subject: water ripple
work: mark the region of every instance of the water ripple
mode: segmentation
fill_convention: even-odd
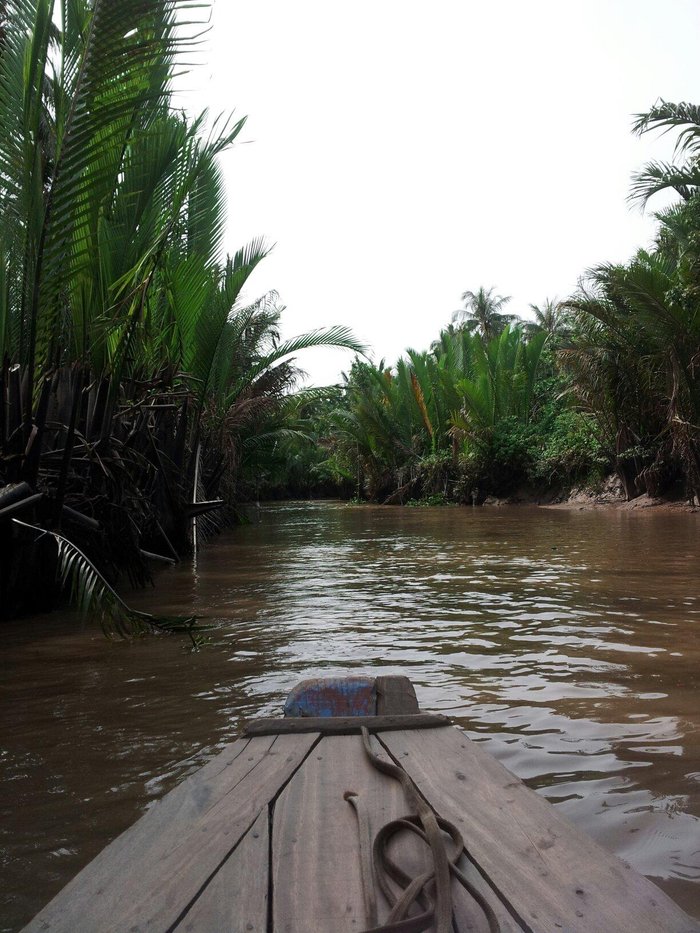
[[[448,713],[473,737],[592,836],[658,882],[688,910],[700,917],[700,774],[698,516],[691,514],[586,513],[529,509],[391,509],[316,503],[283,504],[263,509],[261,522],[227,534],[202,554],[195,567],[184,564],[164,572],[154,590],[133,596],[139,608],[205,614],[214,627],[212,645],[195,656],[174,639],[151,639],[132,646],[106,644],[100,635],[66,617],[7,627],[2,688],[13,715],[0,764],[13,803],[3,811],[0,851],[8,882],[7,930],[18,928],[86,861],[151,803],[233,738],[243,717],[277,713],[286,692],[303,677],[353,672],[405,672],[415,682],[422,707]]]

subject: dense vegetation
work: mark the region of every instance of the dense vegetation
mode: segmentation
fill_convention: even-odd
[[[172,82],[183,53],[188,54],[202,25],[184,25],[202,5],[191,0],[3,0],[0,9],[0,615],[53,603],[61,584],[86,607],[99,607],[106,626],[125,633],[151,621],[130,613],[108,584],[126,573],[135,583],[147,579],[152,559],[175,560],[189,552],[224,504],[236,502],[238,491],[290,425],[302,398],[293,394],[298,375],[293,355],[305,348],[329,343],[361,350],[347,328],[333,328],[281,343],[277,295],[245,301],[244,286],[268,250],[260,240],[223,259],[224,200],[217,156],[238,138],[245,120],[190,118],[172,108]]]
[[[183,53],[189,53],[200,27],[184,25],[201,3],[186,0],[0,0],[0,616],[53,604],[60,592],[73,594],[83,607],[99,611],[106,628],[126,633],[161,622],[130,612],[111,586],[122,578],[143,583],[154,560],[173,561],[187,554],[244,499],[273,495],[345,495],[385,502],[434,501],[482,502],[486,497],[555,490],[617,473],[628,496],[674,492],[699,500],[700,482],[700,108],[661,102],[635,121],[637,134],[657,128],[678,130],[677,164],[650,163],[634,178],[631,197],[643,203],[664,189],[676,192],[676,202],[658,214],[656,245],[623,265],[603,264],[588,272],[574,297],[532,307],[533,321],[505,312],[509,299],[485,288],[463,293],[463,306],[427,351],[409,351],[392,367],[357,358],[337,390],[298,391],[297,352],[328,343],[363,352],[347,328],[336,327],[283,342],[279,332],[281,307],[274,292],[250,301],[244,294],[249,279],[268,251],[260,239],[223,256],[224,198],[217,157],[238,139],[245,120],[184,115],[173,108],[172,83]]]
[[[657,215],[658,230],[653,250],[639,252],[625,265],[601,264],[584,275],[577,293],[567,300],[530,307],[535,319],[527,322],[503,311],[509,299],[484,288],[463,293],[464,306],[427,352],[408,351],[392,368],[356,360],[333,407],[308,408],[316,444],[304,448],[298,441],[289,443],[290,473],[270,473],[269,489],[295,492],[305,471],[308,493],[335,483],[337,491],[388,503],[416,500],[478,502],[489,496],[556,493],[578,483],[594,484],[611,472],[616,472],[627,496],[674,494],[699,502],[700,489],[700,107],[661,102],[635,120],[636,133],[678,128],[677,164],[651,163],[634,177],[631,198],[644,204],[657,193],[669,189],[681,197]]]

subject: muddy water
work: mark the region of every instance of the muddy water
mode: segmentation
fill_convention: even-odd
[[[422,707],[447,712],[501,761],[559,807],[560,812],[653,879],[691,913],[700,917],[700,514],[591,513],[528,509],[404,509],[295,504],[264,507],[258,524],[229,533],[207,549],[195,566],[185,564],[160,574],[157,587],[132,599],[142,608],[206,614],[216,626],[211,646],[193,655],[178,638],[151,638],[131,645],[107,643],[91,626],[57,615],[3,627],[0,856],[2,863],[0,930],[17,930],[84,864],[149,805],[233,738],[241,717],[278,710],[286,691],[299,679],[320,673],[404,671],[414,680]]]

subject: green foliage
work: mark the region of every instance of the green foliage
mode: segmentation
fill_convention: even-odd
[[[223,259],[224,190],[217,157],[237,140],[246,119],[188,117],[173,110],[171,83],[201,28],[191,17],[207,18],[199,0],[7,0],[4,11],[0,81],[0,407],[11,415],[0,420],[0,483],[25,482],[44,496],[35,520],[49,532],[85,547],[84,556],[112,580],[125,571],[135,583],[148,577],[142,549],[177,557],[190,551],[196,536],[216,528],[212,510],[223,495],[231,504],[294,427],[294,394],[300,374],[296,355],[310,348],[331,345],[364,351],[347,327],[330,327],[281,342],[279,331],[281,309],[274,292],[252,302],[242,295],[269,249],[258,239]],[[66,588],[94,609],[98,595],[117,632],[124,627],[111,610],[107,592],[74,552],[64,559]],[[82,590],[68,586],[79,566]]]
[[[502,424],[510,419],[518,424],[527,425],[531,415],[538,368],[547,335],[539,331],[528,338],[520,327],[505,326],[498,335],[485,343],[479,334],[453,328],[442,333],[429,354],[411,350],[391,369],[356,360],[345,381],[343,402],[332,417],[334,455],[345,475],[357,477],[357,484],[370,498],[388,502],[447,500],[461,495],[455,488],[464,484],[459,455],[476,467],[474,481],[501,486],[507,481],[496,479],[486,467],[498,445]]]
[[[347,466],[339,461],[326,439],[332,430],[333,413],[339,404],[341,390],[331,387],[327,389],[301,391],[295,395],[284,415],[288,428],[275,431],[273,448],[266,451],[264,457],[256,460],[254,470],[246,469],[243,477],[241,494],[246,498],[310,498],[319,496],[348,498],[354,489],[354,478],[347,470]]]
[[[672,188],[686,201],[692,199],[700,185],[700,108],[696,105],[683,102],[677,104],[660,100],[648,111],[637,115],[632,130],[640,136],[648,132],[659,129],[664,132],[679,129],[674,156],[678,161],[671,163],[652,161],[634,176],[630,199],[645,205],[654,194]]]
[[[441,493],[435,493],[425,496],[420,499],[410,499],[404,504],[409,507],[431,507],[444,506],[449,504],[447,497]]]
[[[509,299],[484,288],[462,294],[463,306],[426,354],[411,350],[392,368],[356,362],[345,382],[345,397],[336,414],[330,438],[336,462],[369,498],[387,502],[421,501],[432,494],[468,502],[490,495],[507,495],[528,484],[539,489],[597,480],[606,471],[615,469],[630,499],[643,491],[655,496],[682,484],[688,498],[700,499],[700,107],[660,101],[634,122],[635,133],[678,131],[674,163],[652,162],[634,177],[630,198],[644,204],[660,190],[675,189],[681,200],[657,215],[659,226],[654,249],[639,251],[627,264],[602,264],[587,272],[577,293],[565,301],[549,300],[530,308],[536,320],[512,326],[517,317],[502,313]]]
[[[580,405],[598,418],[602,444],[615,460],[616,468],[630,498],[644,491],[656,495],[682,476],[689,495],[700,495],[700,380],[697,375],[697,360],[700,343],[700,307],[695,292],[698,266],[691,247],[673,244],[673,233],[666,230],[662,247],[654,252],[641,251],[625,266],[602,265],[589,272],[587,285],[567,304],[576,314],[576,330],[569,345],[562,350],[561,357]]]
[[[157,616],[131,609],[112,587],[91,561],[77,546],[62,535],[13,519],[13,524],[41,536],[49,536],[56,544],[56,555],[57,577],[70,602],[82,615],[97,619],[108,637],[132,638],[153,631],[172,633],[186,633],[191,639],[193,646],[197,648],[202,628],[195,617],[169,617]]]
[[[529,419],[540,358],[547,336],[545,332],[537,332],[527,339],[519,328],[512,329],[507,325],[500,334],[486,343],[477,338],[473,340],[470,350],[470,364],[468,374],[457,382],[457,390],[462,399],[460,412],[451,418],[456,432],[479,439],[483,432],[493,430],[503,418],[514,417],[526,423]]]
[[[530,480],[538,487],[564,487],[576,483],[593,483],[602,477],[610,467],[610,461],[605,455],[597,435],[598,425],[594,418],[574,409],[563,408],[559,405],[550,405],[549,410],[537,421],[537,433],[531,440],[531,464],[528,475]]]

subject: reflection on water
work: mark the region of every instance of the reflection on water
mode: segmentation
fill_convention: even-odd
[[[700,710],[697,703],[700,662],[700,515],[510,509],[413,509],[354,507],[328,503],[269,506],[258,523],[229,533],[203,553],[196,566],[181,565],[161,573],[156,588],[133,597],[139,608],[206,614],[216,624],[213,645],[194,655],[177,638],[151,638],[132,645],[106,643],[99,633],[68,616],[57,615],[4,627],[1,849],[4,884],[1,930],[15,930],[33,915],[73,874],[150,804],[234,737],[242,717],[278,711],[285,693],[303,677],[348,671],[405,672],[414,680],[422,707],[447,712],[502,762],[559,807],[560,812],[654,880],[691,913],[700,916]]]

